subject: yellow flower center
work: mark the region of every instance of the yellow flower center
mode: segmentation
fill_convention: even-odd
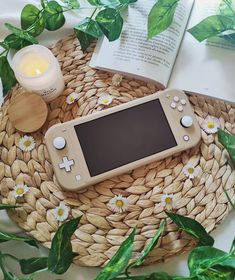
[[[70,102],[75,102],[75,98],[74,97],[70,97]]]
[[[58,211],[58,216],[63,216],[64,212],[64,209],[60,208]]]
[[[109,99],[108,98],[104,98],[103,101],[106,105],[109,101]]]
[[[209,121],[207,124],[208,128],[213,129],[215,127],[215,123],[213,121]]]
[[[189,167],[188,169],[188,173],[191,174],[195,173],[194,172],[194,168],[193,167]]]
[[[25,147],[29,147],[32,143],[30,140],[26,140],[25,142],[24,140],[24,145]]]
[[[115,203],[117,207],[121,208],[124,204],[122,200],[117,200]]]
[[[165,199],[165,203],[168,204],[172,204],[172,198],[170,197],[166,197]]]
[[[18,188],[17,188],[16,192],[19,196],[20,195],[24,194],[24,188],[22,187]]]

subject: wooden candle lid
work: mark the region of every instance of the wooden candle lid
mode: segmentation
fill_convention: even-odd
[[[16,129],[20,131],[29,133],[30,132],[34,132],[41,128],[45,122],[47,118],[48,113],[48,109],[46,104],[42,97],[34,93],[28,92],[23,92],[12,99],[8,110],[9,118],[11,122]]]

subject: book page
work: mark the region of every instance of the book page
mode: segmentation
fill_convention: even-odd
[[[181,0],[177,8],[173,23],[172,24],[169,29],[150,40],[147,40],[147,22],[148,14],[156,0],[139,0],[130,6],[124,15],[124,25],[122,33],[119,39],[113,42],[109,42],[106,38],[101,39],[98,43],[91,61],[90,66],[102,69],[129,74],[136,77],[156,81],[167,87],[167,85],[174,63],[192,7],[193,3],[193,0]]]
[[[199,43],[190,33],[186,32],[175,64],[169,84],[169,87],[178,88],[188,91],[205,95],[233,102],[235,102],[234,76],[235,72],[235,46],[220,38],[215,38]],[[194,6],[188,26],[189,29],[208,16],[218,14],[219,0],[195,0]]]

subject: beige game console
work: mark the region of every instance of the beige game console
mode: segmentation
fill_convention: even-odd
[[[80,189],[112,177],[129,171],[146,164],[159,160],[195,146],[200,141],[201,135],[200,129],[187,97],[182,91],[176,90],[166,90],[152,95],[148,96],[83,117],[66,123],[55,125],[48,130],[45,137],[46,143],[58,182],[64,188],[71,191]]]

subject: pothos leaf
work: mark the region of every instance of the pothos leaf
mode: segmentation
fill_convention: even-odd
[[[109,41],[113,41],[119,38],[122,30],[123,24],[123,20],[120,14],[120,12],[115,9],[111,8],[106,8],[98,13],[95,19],[98,24],[105,35],[108,39]]]
[[[182,230],[186,232],[192,236],[198,239],[200,243],[200,245],[205,246],[212,246],[214,243],[214,239],[209,235],[201,224],[194,220],[188,217],[185,217],[174,213],[168,212],[166,212],[166,213],[171,220]]]
[[[235,24],[234,20],[227,16],[219,15],[212,15],[203,20],[195,26],[187,30],[193,37],[200,42],[201,42],[207,39],[218,35],[224,32],[229,30],[233,30]]]
[[[52,243],[48,258],[48,269],[52,272],[56,273],[57,274],[62,274],[66,272],[72,263],[74,257],[78,255],[72,252],[71,237],[77,228],[80,221],[81,217],[78,218],[74,219],[67,222],[61,225],[57,231],[52,241]]]
[[[193,250],[190,254],[188,260],[188,265],[190,272],[190,276],[195,276],[199,274],[203,269],[207,269],[219,264],[224,260],[228,258],[229,256],[230,255],[225,252],[220,250],[209,246],[205,246],[201,247],[198,247]]]
[[[149,244],[148,245],[140,254],[134,262],[128,266],[128,270],[129,269],[133,267],[137,267],[140,266],[143,262],[144,260],[148,255],[154,248],[157,244],[157,243],[161,236],[164,230],[165,225],[165,221],[162,221],[159,227],[159,228]]]
[[[127,239],[125,240],[117,252],[109,262],[95,279],[96,280],[108,280],[113,279],[119,275],[123,270],[125,270],[131,258],[133,249],[134,238],[136,229],[134,227],[134,229]]]
[[[26,30],[20,29],[8,23],[5,23],[5,25],[8,29],[9,30],[18,37],[22,39],[26,40],[32,43],[33,44],[37,44],[38,42],[34,37],[30,35],[30,33]]]
[[[99,26],[95,21],[90,18],[86,18],[77,25],[74,28],[75,33],[81,45],[82,51],[85,52],[86,50],[95,39],[100,37],[101,35],[102,37],[102,32]]]
[[[80,5],[80,3],[76,0],[61,0],[69,7],[67,8],[75,9],[79,9]]]
[[[45,22],[46,28],[47,30],[52,31],[56,30],[60,28],[64,25],[65,21],[65,17],[64,16],[62,7],[55,1],[52,1],[48,2],[44,9],[44,10],[42,13],[43,18]]]
[[[35,6],[31,4],[27,4],[23,9],[21,13],[21,25],[22,29],[29,29],[28,31],[32,36],[36,37],[42,33],[45,27],[44,19],[41,17],[40,19],[40,10]]]
[[[2,204],[0,203],[0,210],[4,210],[7,209],[5,210],[10,209],[18,208],[22,207],[18,205]]]
[[[158,0],[154,6],[152,8],[148,16],[148,39],[150,39],[164,31],[170,26],[173,20],[176,8],[179,1],[180,0]]]
[[[39,258],[21,259],[19,262],[21,269],[22,273],[25,274],[31,274],[33,273],[44,269],[47,268],[47,264],[48,258],[46,257],[39,257]]]
[[[87,0],[90,4],[94,6],[98,6],[102,5],[101,1],[99,0]]]
[[[14,34],[11,34],[9,35],[5,38],[4,43],[8,46],[9,50],[11,48],[16,50],[20,50],[22,48],[27,46],[32,45],[32,43],[26,40],[21,38]]]
[[[17,83],[14,73],[10,66],[6,56],[2,56],[1,58],[0,56],[0,77],[2,81],[3,91],[3,95],[5,96],[10,89]]]
[[[234,164],[235,164],[235,136],[220,129],[218,132],[218,137],[219,141],[225,148],[228,152],[230,157]]]
[[[38,249],[38,246],[35,240],[29,237],[19,236],[14,234],[2,232],[0,232],[0,243],[1,243],[13,240],[18,241],[22,241],[30,245],[31,246],[37,247]]]

